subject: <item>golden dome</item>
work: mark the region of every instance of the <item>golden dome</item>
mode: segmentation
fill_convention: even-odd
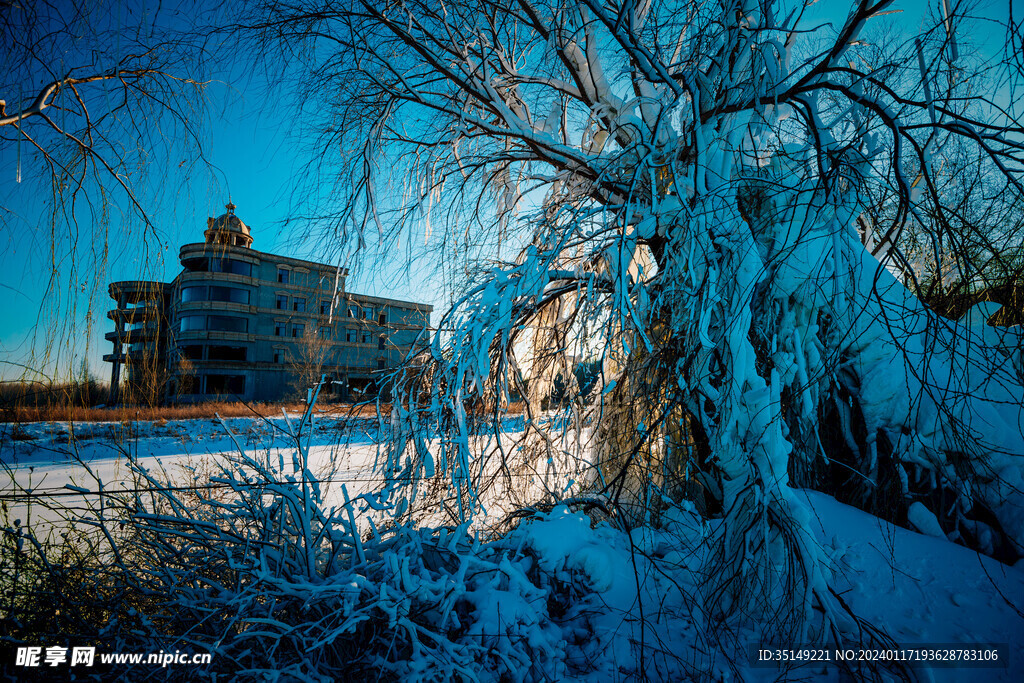
[[[236,206],[230,202],[226,206],[227,212],[215,218],[208,218],[208,227],[205,232],[206,242],[210,244],[218,244],[250,248],[252,241],[251,230],[234,212]]]

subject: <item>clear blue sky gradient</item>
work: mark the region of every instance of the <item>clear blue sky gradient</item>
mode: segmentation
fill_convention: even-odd
[[[264,84],[251,75],[236,81],[231,75],[216,74],[218,80],[208,88],[209,124],[201,128],[208,166],[196,159],[182,159],[179,169],[149,169],[148,183],[139,191],[158,232],[147,241],[151,249],[146,255],[126,235],[139,233],[137,225],[130,230],[115,215],[109,239],[111,256],[108,272],[96,273],[96,283],[60,283],[62,291],[73,292],[80,307],[74,320],[63,321],[77,329],[71,349],[62,349],[56,360],[60,367],[33,360],[34,368],[52,376],[65,376],[85,358],[93,374],[108,379],[110,367],[99,358],[110,349],[102,335],[113,328],[105,313],[113,303],[106,295],[107,281],[144,277],[171,280],[180,270],[176,252],[182,243],[201,241],[207,217],[222,214],[229,197],[237,206],[237,214],[253,228],[254,249],[331,262],[324,245],[302,238],[307,226],[298,223],[284,224],[291,214],[294,180],[303,174],[310,159],[294,135],[299,130],[288,116],[295,116],[283,92],[278,106],[266,106]],[[42,202],[31,194],[41,186],[30,182],[16,183],[16,148],[0,148],[0,200],[7,209],[2,215],[7,224],[0,238],[0,375],[6,379],[20,376],[47,321],[39,318],[51,269],[47,263],[49,229],[44,227]],[[429,303],[439,309],[444,303],[438,283],[398,265],[379,270],[348,263],[353,273],[349,290]],[[940,0],[895,2],[901,13],[879,18],[872,30],[889,28],[905,35],[921,26],[927,6],[939,7]],[[821,0],[808,11],[807,24],[830,22],[840,27],[849,3]],[[1004,36],[967,36],[984,51],[999,52]],[[1008,6],[1006,0],[979,7],[978,16],[1005,19]],[[98,287],[93,312],[86,312],[89,288]],[[10,104],[18,94],[0,93]],[[191,169],[189,179],[181,181],[182,169]],[[25,84],[26,97],[34,84]]]

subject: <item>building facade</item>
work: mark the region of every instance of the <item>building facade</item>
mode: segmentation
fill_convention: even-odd
[[[253,250],[251,229],[234,213],[236,207],[229,203],[225,214],[208,220],[204,242],[182,245],[178,256],[183,270],[172,282],[126,281],[110,283],[108,293],[118,304],[108,314],[116,329],[106,335],[114,350],[103,359],[111,363],[112,402],[194,402],[223,398],[253,401],[273,401],[299,397],[323,374],[330,380],[326,393],[344,401],[375,395],[382,377],[414,349],[427,344],[431,305],[348,293],[345,287],[347,269]]]

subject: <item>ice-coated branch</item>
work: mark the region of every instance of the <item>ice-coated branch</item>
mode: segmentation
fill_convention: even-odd
[[[383,468],[405,515],[434,506],[458,523],[485,514],[489,500],[552,500],[596,490],[610,494],[620,518],[642,524],[684,500],[721,525],[708,566],[708,609],[726,621],[739,613],[771,614],[791,637],[839,637],[851,624],[829,576],[830,558],[806,532],[806,511],[793,488],[817,487],[866,507],[889,505],[900,522],[912,503],[948,494],[959,502],[941,524],[953,536],[965,525],[999,518],[1001,548],[1016,548],[1021,536],[1005,509],[1020,505],[984,463],[1014,469],[1024,447],[1008,435],[1020,420],[1021,378],[988,360],[1012,357],[1007,345],[944,320],[888,271],[929,252],[937,264],[951,244],[962,272],[981,273],[988,255],[971,268],[967,250],[996,250],[998,219],[973,234],[954,231],[970,219],[985,225],[984,197],[1000,197],[1002,217],[1020,209],[1024,129],[1014,107],[990,107],[969,75],[951,72],[960,16],[948,9],[943,24],[919,39],[872,44],[873,21],[892,7],[891,0],[853,1],[838,31],[807,25],[802,10],[773,2],[533,2],[529,0],[461,0],[438,7],[421,1],[347,12],[341,39],[359,62],[318,84],[344,92],[349,138],[364,156],[394,162],[371,168],[354,154],[342,155],[345,213],[370,202],[385,243],[402,244],[422,221],[460,284],[429,348],[395,376],[392,429]],[[505,420],[521,420],[522,429],[511,436]],[[868,246],[885,250],[886,264],[873,257]]]

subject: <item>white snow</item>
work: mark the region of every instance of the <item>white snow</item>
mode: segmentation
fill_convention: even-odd
[[[912,503],[908,509],[908,517],[909,521],[914,528],[923,534],[937,538],[945,538],[946,536],[941,527],[935,515],[920,501]]]
[[[490,647],[493,661],[480,663],[479,679],[489,680],[505,669],[517,671],[516,680],[617,681],[639,673],[641,665],[651,680],[681,680],[698,670],[724,679],[737,674],[744,680],[774,680],[780,671],[751,665],[743,638],[756,638],[758,623],[739,623],[736,642],[710,638],[712,624],[701,607],[707,554],[717,527],[706,524],[688,505],[666,512],[659,527],[643,526],[626,533],[604,522],[595,525],[587,515],[561,506],[523,521],[499,542],[474,551],[453,534],[446,550],[434,550],[439,567],[450,563],[455,583],[414,577],[396,563],[399,589],[426,600],[434,594],[455,621],[469,619],[461,639]],[[891,635],[897,643],[1004,643],[1010,648],[1008,668],[926,670],[934,681],[1015,681],[1024,652],[1024,569],[1012,568],[945,540],[901,529],[819,493],[795,490],[792,497],[810,512],[800,523],[832,560],[832,584],[857,615]],[[2,456],[15,483],[51,493],[68,484],[95,491],[80,465],[68,464],[68,452],[76,452],[109,489],[129,485],[122,451],[130,451],[151,469],[162,468],[172,481],[180,481],[204,462],[227,457],[235,447],[219,423],[199,420],[154,425],[144,423],[125,433],[116,425],[75,425],[77,447],[69,451],[66,425],[22,425],[29,439],[2,441]],[[330,421],[320,421],[311,440],[310,470],[337,470],[331,478],[345,482],[351,496],[374,489],[372,467],[377,449],[358,425],[341,432]],[[236,419],[227,421],[250,456],[262,454],[288,471],[292,451],[273,423]],[[922,505],[911,507],[911,522],[935,536],[935,517]],[[378,589],[395,608],[395,624],[404,623],[402,595],[393,586]],[[429,674],[430,662],[412,657],[406,670],[414,679]],[[837,669],[813,667],[792,672],[840,680]],[[468,614],[450,609],[460,594],[474,609]],[[519,642],[529,642],[532,660],[523,660]],[[10,508],[25,520],[29,512],[20,502]],[[464,581],[464,593],[444,595]],[[332,500],[340,500],[340,487],[335,486]],[[40,520],[40,509],[34,508],[31,519]],[[452,565],[445,556],[464,558]],[[492,558],[483,565],[471,557]],[[10,481],[3,493],[14,491]]]

